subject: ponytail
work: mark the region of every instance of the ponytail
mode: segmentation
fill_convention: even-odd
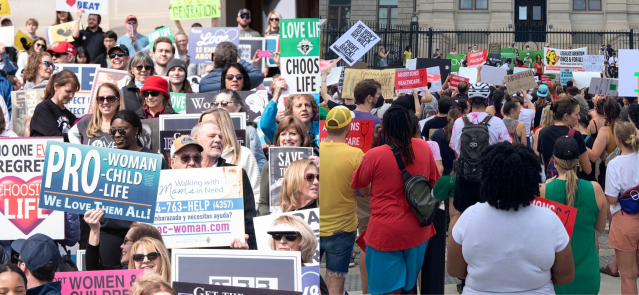
[[[449,144],[452,136],[452,130],[455,122],[461,113],[460,107],[456,106],[452,106],[449,111],[448,113],[447,120],[448,118],[448,123],[444,128],[444,135],[446,139],[446,140]]]
[[[632,152],[637,153],[639,152],[639,139],[636,135],[636,129],[633,123],[626,122],[621,121],[615,124],[614,132],[616,137],[618,138],[622,145],[632,150]]]
[[[75,90],[74,91],[76,92],[80,90],[80,84],[76,74],[69,70],[63,70],[54,74],[53,73],[46,86],[44,95],[43,100],[51,99],[55,94],[55,86],[57,83],[58,87],[64,86],[70,82]]]
[[[579,159],[565,160],[554,157],[558,170],[564,172],[566,175],[566,204],[569,206],[574,207],[575,200],[578,188],[578,182],[579,180],[577,176],[576,169]]]

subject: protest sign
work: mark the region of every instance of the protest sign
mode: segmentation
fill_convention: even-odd
[[[186,95],[187,94],[183,93],[170,92],[170,97],[171,105],[176,113],[181,114],[185,114],[186,112]]]
[[[188,53],[191,63],[213,63],[211,56],[215,51],[215,49],[219,43],[227,41],[239,46],[239,28],[235,27],[191,27],[189,36]]]
[[[308,266],[302,267],[302,286],[303,294],[320,294],[319,283],[320,285],[320,269],[319,264],[315,266]]]
[[[451,60],[443,59],[419,58],[417,60],[417,69],[425,68],[428,69],[434,67],[439,67],[439,71],[428,70],[428,72],[440,75],[441,81],[443,82],[447,76],[451,73]]]
[[[62,285],[61,294],[106,294],[110,295],[123,294],[127,294],[135,282],[138,280],[145,270],[143,269],[128,269],[124,270],[90,271],[68,272],[56,272],[53,282],[60,282]]]
[[[149,33],[147,37],[150,45],[151,50],[153,50],[154,46],[155,40],[161,37],[167,37],[171,40],[174,45],[175,41],[175,40],[170,26],[167,26],[160,28]]]
[[[258,250],[273,250],[269,244],[271,236],[267,233],[273,226],[275,220],[284,215],[295,216],[299,217],[307,223],[313,231],[314,235],[318,242],[317,248],[312,262],[304,264],[308,266],[315,265],[319,265],[320,259],[319,230],[320,224],[319,219],[320,215],[318,207],[314,209],[310,209],[294,211],[291,212],[254,217],[254,223]]]
[[[545,83],[553,81],[552,80],[552,78],[551,77],[546,75],[542,75],[541,78],[541,82]]]
[[[0,191],[3,195],[0,199],[0,228],[2,228],[2,238],[8,240],[23,239],[38,233],[43,233],[54,239],[64,239],[64,212],[44,209],[39,209],[39,197],[42,180],[42,172],[44,164],[46,141],[63,142],[63,137],[41,138],[6,138],[0,139],[0,169]]]
[[[265,108],[269,101],[268,97],[268,93],[265,91],[257,91],[253,93],[245,91],[240,93],[242,97],[244,105],[245,105],[247,118],[249,122],[259,122],[262,114]],[[247,94],[249,95],[242,95]]]
[[[604,64],[605,56],[603,55],[584,55],[583,58],[583,65],[584,71],[589,72],[597,72],[601,73],[604,69],[605,68]]]
[[[86,250],[77,250],[76,255],[76,264],[78,268],[78,271],[85,271],[86,269]]]
[[[96,73],[100,66],[95,64],[55,64],[57,72],[64,70],[69,70],[75,73],[80,83],[80,89],[75,94],[73,99],[68,102],[68,110],[78,118],[93,112],[90,111],[92,104],[92,98],[96,98],[92,95],[93,83],[96,77]]]
[[[560,69],[567,68],[571,68],[577,71],[583,71],[583,56],[587,54],[587,47],[585,47],[574,49],[560,49],[545,47],[544,50],[544,60],[545,68],[544,73],[560,73]]]
[[[195,114],[182,114],[160,115],[159,122],[159,130],[191,130],[194,126],[198,124],[198,121],[201,114],[197,113]],[[229,113],[235,129],[246,129],[246,113],[242,112],[237,113]],[[147,120],[143,120],[143,122]],[[188,99],[187,104],[188,106]]]
[[[476,52],[469,53],[467,58],[468,60],[468,67],[474,68],[485,63],[487,58],[487,51],[485,48],[484,50]]]
[[[225,249],[221,250],[207,249],[172,249],[171,254],[171,276],[173,282],[188,281],[194,283],[218,286],[220,285],[227,286],[245,287],[247,282],[258,288],[289,291],[301,291],[301,259],[299,251],[261,251],[231,250]]]
[[[531,203],[534,205],[540,207],[547,208],[551,210],[556,213],[559,218],[564,226],[570,238],[571,238],[573,231],[578,211],[576,208],[563,204],[546,199],[544,198],[538,197]]]
[[[401,93],[412,93],[413,90],[423,90],[428,89],[427,69],[417,69],[419,70],[396,71],[395,76],[395,88],[396,92]]]
[[[446,57],[446,59],[450,60],[451,70],[451,72],[458,72],[461,65],[463,59],[465,55],[463,54],[448,54]]]
[[[235,237],[243,241],[245,232],[244,225],[244,212],[242,184],[242,167],[216,167],[214,168],[186,169],[182,170],[163,170],[160,175],[155,216],[153,224],[160,232],[167,248],[183,248],[221,246],[229,246]]]
[[[381,40],[380,37],[360,20],[354,25],[334,43],[330,47],[330,49],[344,60],[347,64],[351,66],[363,56],[376,44]]]
[[[410,70],[416,70],[417,63],[417,59],[409,59],[407,60],[406,61],[406,68]]]
[[[459,76],[463,77],[468,79],[471,84],[477,83],[477,68],[474,68],[462,67],[459,72]]]
[[[221,15],[220,4],[220,0],[200,0],[196,1],[186,0],[170,0],[170,19],[173,20],[200,19],[198,18],[219,18]]]
[[[272,57],[272,53],[277,52],[279,52],[279,37],[268,36],[266,37],[265,38],[265,50],[269,52]],[[271,59],[267,58],[266,61],[268,67],[277,67],[277,63],[271,58]]]
[[[342,89],[342,98],[354,98],[354,94],[353,92],[356,85],[359,81],[366,79],[373,79],[379,82],[382,86],[382,96],[389,99],[394,97],[394,89],[395,69],[377,70],[363,70],[346,68],[344,74],[344,81]]]
[[[261,51],[265,49],[265,39],[261,37],[240,37],[238,48],[238,56],[243,60],[252,65],[253,63],[253,58],[257,51]],[[261,58],[257,65],[256,69],[263,69],[263,58]]]
[[[469,83],[470,80],[467,78],[457,75],[451,75],[449,82],[449,87],[454,90],[454,89],[458,89],[458,86],[461,81],[466,81],[464,82]]]
[[[70,43],[74,41],[72,36],[73,28],[75,21],[69,22],[54,26],[52,26],[46,29],[46,33],[49,47],[56,42],[62,41],[66,41]],[[62,1],[58,0],[56,1]]]
[[[8,0],[0,0],[0,17],[4,17],[12,15],[11,14],[11,12],[9,2]]]
[[[14,132],[19,136],[29,137],[30,133],[30,122],[37,104],[41,102],[44,95],[45,89],[34,89],[30,90],[13,91],[11,96],[12,108],[12,127]]]
[[[14,32],[14,27],[12,26],[7,26],[3,27],[0,27],[0,42],[5,45],[3,46],[10,47],[14,46],[14,39],[15,41]]]
[[[597,95],[601,95],[616,96],[618,95],[617,91],[618,79],[601,78],[597,77],[593,77],[590,82],[588,90],[589,94]]]
[[[280,45],[281,53],[280,58],[281,74],[288,84],[288,89],[283,92],[286,96],[289,94],[319,93],[321,85],[321,76],[319,63],[320,33],[319,19],[313,18],[307,19],[284,19],[280,20]]]
[[[87,1],[73,0],[56,0],[56,11],[64,11],[74,13],[79,9],[83,9],[87,15],[90,14],[97,14],[104,15],[108,14],[109,9],[108,6],[108,0],[91,0]]]
[[[216,92],[211,93],[189,93],[185,95],[186,107],[186,114],[199,114],[213,107],[212,103],[215,102],[216,97],[220,93]]]
[[[374,128],[374,124],[372,120],[352,120],[349,134],[346,139],[345,143],[350,146],[355,147],[361,149],[365,153],[369,150],[372,143],[372,136]],[[327,135],[327,130],[325,125],[325,121],[321,120],[320,123],[320,142],[322,142],[326,139]]]
[[[178,295],[184,295],[237,295],[291,295],[314,294],[319,294],[319,291],[315,293],[305,293],[292,291],[274,290],[270,290],[272,280],[257,278],[249,278],[248,280],[245,278],[240,277],[223,285],[221,283],[217,284],[194,283],[176,282],[174,280],[172,287]]]
[[[141,119],[142,127],[142,131],[138,138],[138,139],[143,146],[155,152],[159,152],[160,148],[159,137],[157,136],[159,133],[159,118],[153,118],[149,119]]]
[[[170,167],[172,167],[172,163],[170,154],[170,150],[173,144],[173,141],[183,135],[190,135],[191,130],[163,130],[158,132],[159,136],[159,141],[161,144],[160,152],[167,161]],[[246,130],[235,129],[235,133],[238,141],[238,143],[242,146],[250,147],[248,145],[248,141],[246,138]]]
[[[97,68],[94,74],[93,82],[91,90],[90,98],[97,98],[97,91],[100,86],[105,83],[111,83],[117,85],[118,89],[121,89],[129,83],[130,79],[127,71],[122,71],[118,70],[101,68]],[[93,113],[93,103],[95,103],[95,99],[89,99],[90,101],[88,112],[89,114]]]
[[[437,76],[437,75],[441,78],[437,81],[431,82],[431,86],[429,89],[430,92],[436,92],[441,90],[442,88],[441,75],[440,69],[437,65],[432,67],[426,68],[428,75],[433,75]]]
[[[342,67],[336,67],[334,66],[329,74],[327,78],[327,86],[330,85],[338,84],[340,79],[340,76],[343,71],[344,68]]]
[[[637,93],[639,93],[639,63],[637,62],[639,59],[639,50],[625,49],[618,50],[619,63],[619,69],[618,78],[619,76],[618,92],[620,96],[629,97],[637,97]]]
[[[561,69],[560,72],[560,82],[562,86],[566,86],[568,82],[572,80],[573,76],[573,69]]]
[[[524,90],[533,89],[537,87],[537,83],[535,83],[534,76],[534,72],[531,70],[509,75],[505,77],[505,81],[507,88],[516,92],[520,90]]]
[[[575,82],[575,86],[580,89],[589,86],[592,78],[600,78],[601,76],[601,72],[574,72],[573,75]]]
[[[481,69],[480,73],[482,82],[493,85],[502,85],[504,80],[504,78],[507,74],[507,70],[502,68],[484,65]]]
[[[125,220],[144,222],[148,223],[154,220],[155,208],[162,162],[160,155],[156,154],[98,147],[90,147],[82,145],[49,141],[46,146],[46,152],[39,208],[58,210],[66,212],[82,214],[91,209],[103,208],[105,213],[104,217]]]
[[[33,39],[28,36],[20,30],[18,30],[14,38],[14,48],[19,51],[28,51],[32,45],[33,43]]]
[[[309,159],[312,154],[312,148],[302,147],[270,147],[269,150],[270,159],[269,161],[270,165],[269,170],[269,180],[270,204],[271,212],[273,212],[276,205],[278,204],[281,187],[286,172],[291,163],[303,159]]]
[[[201,77],[199,76],[189,76],[191,77],[187,77],[187,79],[189,82],[193,93],[198,93],[199,91],[199,86],[201,79]]]
[[[525,68],[517,67],[513,67],[515,68],[511,68],[513,69],[513,73],[516,73],[523,72],[531,70],[530,68]]]

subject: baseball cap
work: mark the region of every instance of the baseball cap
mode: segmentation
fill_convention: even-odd
[[[348,126],[352,120],[353,116],[352,112],[347,108],[343,106],[337,106],[330,110],[326,117],[326,128],[331,129],[339,129]]]
[[[172,157],[183,148],[187,146],[193,146],[197,147],[200,152],[203,152],[203,148],[196,140],[192,138],[188,135],[183,135],[174,140],[170,150],[170,153],[171,157]]]
[[[124,52],[126,56],[129,56],[129,51],[127,46],[123,44],[116,44],[108,50],[107,54],[111,54],[111,52],[115,49],[119,49],[123,52]]]
[[[548,92],[549,90],[547,85],[545,84],[541,84],[538,89],[537,94],[538,97],[546,97],[548,96]]]
[[[250,10],[249,10],[245,8],[241,9],[240,9],[238,13],[238,16],[240,16],[244,14],[246,14],[250,17],[249,18],[251,17],[251,13]]]
[[[50,275],[54,273],[41,270],[40,268],[48,264],[53,264],[58,265],[60,258],[60,252],[52,239],[46,235],[38,233],[26,239],[15,240],[11,245],[12,249],[19,253],[24,262],[31,271],[44,275]]]
[[[526,53],[526,56],[529,56],[530,54],[531,53]]]
[[[571,160],[578,159],[580,155],[579,152],[579,147],[577,142],[575,138],[566,136],[563,136],[556,139],[553,151],[553,156],[559,159],[566,160]]]
[[[127,22],[132,19],[135,19],[137,22],[137,17],[133,15],[128,15],[125,21],[126,22]]]
[[[286,232],[299,232],[299,230],[287,224],[279,224],[275,226],[268,231],[267,234],[279,233]]]
[[[588,125],[589,123],[588,117],[583,113],[580,112],[579,114],[580,118],[579,119],[579,123]]]
[[[76,50],[74,46],[69,43],[65,41],[58,41],[60,42],[55,42],[47,51],[47,52],[52,53],[71,53],[74,57],[76,53]]]

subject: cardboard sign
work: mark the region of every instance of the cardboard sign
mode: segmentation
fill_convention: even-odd
[[[254,217],[254,223],[258,250],[262,250],[267,251],[272,250],[269,243],[271,236],[267,233],[273,226],[274,221],[278,218],[284,215],[297,216],[306,221],[313,231],[318,242],[317,248],[312,262],[304,264],[307,266],[319,265],[320,261],[320,251],[319,238],[320,218],[319,208],[309,209],[290,212],[263,216]]]
[[[423,90],[428,89],[428,80],[427,73],[426,69],[418,69],[420,70],[397,71],[395,74],[395,88],[396,92],[403,93],[410,93],[414,90]]]
[[[14,35],[14,27],[12,26],[8,26],[4,27],[0,27],[0,42],[4,44],[4,46],[9,47],[15,46],[14,45],[15,38]]]
[[[567,82],[571,81],[573,77],[573,69],[561,69],[560,72],[560,82],[562,86],[566,86],[567,84]]]
[[[352,147],[360,148],[365,154],[369,150],[372,143],[372,136],[374,128],[374,124],[372,120],[351,120],[351,130],[349,134],[346,139],[346,144]],[[325,121],[321,120],[320,123],[320,142],[322,142],[326,139],[327,135],[327,130],[325,125]]]
[[[56,11],[64,11],[74,13],[79,9],[83,9],[86,15],[91,14],[97,14],[104,15],[108,14],[109,9],[108,4],[108,0],[90,0],[86,1],[74,0],[56,0]]]
[[[82,214],[91,209],[103,208],[105,212],[104,218],[110,218],[150,223],[153,219],[158,191],[162,161],[161,155],[155,154],[74,144],[49,141],[46,146],[46,153],[40,198],[39,208]]]
[[[629,97],[636,97],[639,92],[639,63],[636,62],[639,60],[639,50],[623,49],[618,50],[619,63],[619,71],[618,75],[619,79],[619,86],[618,91],[620,96]]]
[[[360,20],[354,25],[334,43],[329,48],[344,60],[347,64],[351,66],[363,56],[375,45],[382,39],[372,30],[368,27]]]
[[[545,68],[544,73],[560,73],[560,69],[566,69],[571,68],[577,71],[583,71],[583,58],[587,53],[587,47],[585,47],[574,49],[560,49],[545,47],[544,50],[544,60]]]
[[[288,89],[282,93],[286,96],[293,94],[306,94],[319,93],[321,86],[321,75],[319,63],[320,41],[320,32],[319,19],[315,18],[307,19],[286,19],[280,20],[280,62],[281,74],[288,84]]]
[[[252,65],[253,63],[253,58],[257,51],[264,52],[263,49],[265,49],[265,38],[261,37],[241,37],[238,47],[238,56],[243,60]],[[256,69],[263,69],[264,60],[261,58],[257,65]],[[266,51],[267,57],[270,57],[270,54]]]
[[[39,209],[39,198],[42,180],[42,173],[44,166],[46,141],[59,142],[63,141],[62,137],[39,138],[6,138],[0,139],[0,185],[0,228],[2,228],[2,238],[7,240],[24,239],[37,233],[43,233],[54,239],[64,239],[64,212],[43,209]]]
[[[278,204],[282,183],[286,172],[291,163],[303,159],[309,159],[312,155],[312,148],[302,147],[270,147],[269,151],[270,159],[269,176],[270,208],[272,213]]]
[[[254,288],[289,291],[301,291],[301,270],[302,264],[299,251],[263,251],[231,250],[225,249],[221,250],[205,249],[172,249],[171,254],[171,278],[173,282],[182,282],[187,281],[201,285],[205,288],[220,286],[246,287],[247,283]],[[206,293],[195,293],[199,295]]]
[[[485,63],[487,59],[487,51],[485,48],[484,50],[476,52],[470,53],[468,55],[468,67],[474,68]]]
[[[174,45],[175,41],[175,40],[170,26],[166,26],[155,30],[148,34],[147,38],[148,38],[151,50],[153,50],[154,46],[155,40],[161,37],[167,37],[171,40]]]
[[[189,36],[188,53],[191,63],[213,63],[211,56],[215,51],[216,46],[220,43],[225,41],[230,42],[238,46],[239,44],[239,28],[235,27],[191,27]]]
[[[198,18],[219,18],[221,15],[220,4],[220,0],[201,0],[197,1],[179,0],[170,0],[171,7],[170,12],[170,19],[173,20],[200,19]]]
[[[462,67],[459,72],[459,76],[463,77],[468,79],[471,84],[477,83],[477,68],[474,68]]]
[[[61,282],[62,285],[61,294],[127,294],[133,285],[140,277],[144,271],[143,269],[129,269],[125,270],[91,271],[67,272],[56,272],[53,282]]]
[[[14,91],[11,96],[12,106],[12,127],[14,132],[19,136],[29,137],[30,133],[30,122],[37,104],[41,102],[44,95],[45,89],[34,89],[30,90]]]
[[[501,54],[501,44],[499,43],[491,43],[490,45],[489,43],[488,54]]]
[[[302,282],[303,294],[320,294],[320,269],[319,265],[315,266],[308,266],[302,267]]]
[[[95,81],[97,69],[100,69],[100,65],[92,64],[56,64],[56,71],[69,70],[75,73],[80,83],[80,89],[77,93],[76,91],[73,99],[68,102],[68,110],[74,114],[78,118],[90,113],[92,113],[93,98],[94,98],[98,95],[95,93],[96,96],[92,96],[93,86],[93,82]]]
[[[74,41],[73,36],[72,38],[73,29],[75,22],[74,20],[73,22],[69,22],[54,26],[52,26],[46,29],[46,33],[49,46],[53,45],[53,43],[61,41],[66,41],[70,43]],[[61,0],[55,0],[58,1],[63,1]]]
[[[505,81],[507,88],[513,91],[533,89],[537,87],[537,84],[534,79],[534,72],[531,70],[526,71],[506,76]]]
[[[358,82],[365,79],[374,79],[382,85],[382,96],[387,99],[394,97],[394,89],[395,69],[375,70],[363,70],[346,68],[344,76],[344,82],[342,90],[342,98],[354,98],[354,89]]]
[[[571,238],[573,232],[577,214],[577,208],[572,207],[540,197],[538,197],[531,203],[536,206],[547,208],[551,210],[556,213],[559,218],[564,226],[570,238]]]
[[[175,170],[165,170],[161,172],[155,212],[155,218],[153,224],[160,232],[167,248],[181,248],[223,246],[229,246],[234,238],[244,240],[244,215],[242,183],[242,169],[237,167],[208,168]]]
[[[129,83],[130,79],[127,71],[122,71],[118,70],[101,68],[97,68],[94,74],[92,87],[89,98],[94,98],[98,95],[97,91],[100,86],[105,83],[111,83],[117,85],[120,90]],[[90,103],[89,104],[88,114],[93,114],[93,105],[96,101],[92,99],[89,99]]]
[[[18,30],[14,38],[14,48],[19,51],[28,51],[32,45],[33,43],[33,39],[28,36],[20,30]]]
[[[601,73],[605,68],[604,62],[605,60],[605,56],[603,55],[584,55],[583,58],[583,65],[584,71],[589,72],[597,72]]]
[[[173,282],[172,286],[176,293],[180,295],[201,295],[205,294],[210,295],[220,295],[224,294],[243,295],[276,295],[280,294],[285,295],[301,295],[306,293],[299,292],[278,290],[271,290],[271,281],[258,278],[248,278],[237,277],[239,278],[227,284],[212,284],[176,282]],[[310,294],[319,294],[319,290],[317,293],[307,293]]]
[[[482,82],[493,85],[502,85],[504,80],[504,78],[507,74],[507,70],[502,68],[484,65],[481,69],[480,73]]]
[[[186,94],[184,93],[180,93],[170,92],[170,97],[171,105],[176,113],[181,114],[185,114],[186,112]]]
[[[11,14],[10,5],[8,0],[0,0],[0,17],[4,17],[12,15]]]
[[[460,82],[464,81],[467,83],[471,82],[470,81],[469,79],[458,75],[451,75],[449,82],[449,87],[452,89],[458,89],[458,86]]]
[[[573,75],[575,82],[576,85],[573,85],[580,89],[589,86],[592,78],[600,78],[601,76],[601,72],[574,72]]]

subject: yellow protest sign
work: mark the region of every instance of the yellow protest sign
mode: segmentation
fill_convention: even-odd
[[[15,36],[14,41],[14,48],[15,48],[20,51],[27,51],[31,47],[33,43],[33,39],[32,39],[24,33],[21,31],[19,29]]]
[[[170,0],[170,19],[173,20],[199,19],[200,18],[219,18],[221,15],[220,4],[220,0]]]
[[[366,79],[373,79],[379,82],[382,86],[382,94],[385,99],[392,99],[394,95],[395,69],[377,70],[367,70],[346,68],[344,75],[344,81],[342,91],[342,98],[354,98],[354,88],[359,81]]]
[[[0,17],[10,16],[11,14],[11,12],[9,2],[8,0],[0,0]]]
[[[52,45],[53,43],[62,41],[73,42],[74,40],[72,36],[73,28],[75,22],[68,22],[66,23],[49,27],[46,32],[49,45]]]

